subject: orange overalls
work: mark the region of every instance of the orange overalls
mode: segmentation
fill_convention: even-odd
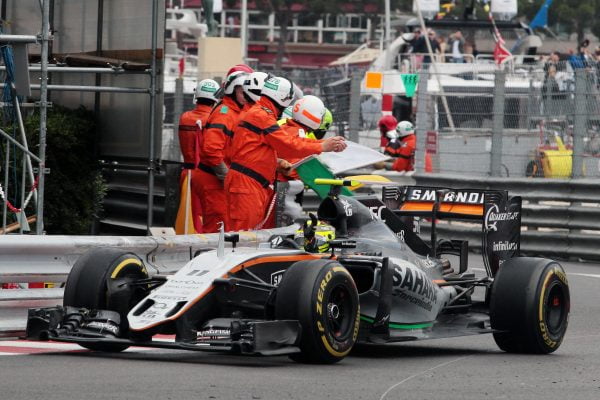
[[[231,146],[231,165],[225,181],[225,187],[227,195],[229,229],[234,231],[255,229],[264,221],[273,197],[272,185],[275,179],[277,164],[277,158],[289,159],[306,157],[312,154],[320,154],[322,150],[322,144],[313,140],[298,137],[283,131],[277,123],[277,107],[267,98],[261,97],[258,102],[244,114],[234,132],[234,136]]]
[[[227,223],[227,213],[226,198],[223,182],[216,175],[213,168],[224,162],[228,167],[230,162],[227,152],[233,135],[233,131],[239,116],[240,108],[232,98],[225,96],[220,104],[216,106],[210,115],[203,131],[203,138],[200,148],[200,163],[198,164],[200,180],[202,185],[201,196],[200,196],[203,214],[204,233],[218,232],[218,222]]]
[[[391,168],[396,171],[412,171],[414,168],[414,157],[416,145],[416,136],[412,134],[389,142],[385,148],[385,153],[396,158]]]
[[[181,152],[183,156],[183,168],[180,178],[180,188],[184,183],[189,170],[191,173],[191,204],[194,229],[196,233],[203,233],[202,217],[202,210],[199,192],[199,183],[196,171],[196,167],[199,160],[199,150],[201,130],[201,126],[207,119],[212,107],[207,105],[197,105],[194,109],[181,114],[179,123],[178,134]],[[180,193],[184,191],[180,190]]]

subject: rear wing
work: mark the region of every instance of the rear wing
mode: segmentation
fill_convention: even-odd
[[[450,188],[415,186],[385,186],[382,192],[382,200],[386,207],[399,217],[429,217],[432,221],[432,246],[435,254],[435,245],[437,241],[436,226],[436,219],[461,219],[482,222],[482,252],[488,273],[494,277],[498,269],[503,262],[519,255],[520,249],[521,210],[522,199],[518,196],[509,197],[508,191],[496,190],[455,189]]]
[[[483,218],[485,197],[486,191],[467,189],[469,190],[434,187],[414,186],[396,187],[392,187],[388,186],[383,188],[383,202],[398,215],[421,216],[428,217],[432,216],[436,202],[439,198],[439,207],[437,211],[437,218],[472,219],[479,219]]]

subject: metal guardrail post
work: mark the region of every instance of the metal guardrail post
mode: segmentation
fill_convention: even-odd
[[[431,128],[431,116],[429,112],[431,97],[428,93],[428,87],[429,73],[425,71],[420,72],[419,81],[417,89],[417,100],[416,123],[416,137],[415,170],[423,172],[425,169],[426,134]],[[437,159],[437,155],[433,157]],[[438,170],[439,168],[433,169]]]
[[[493,103],[493,124],[491,140],[490,169],[491,176],[496,177],[501,176],[502,162],[502,150],[503,146],[502,139],[504,127],[505,95],[505,85],[506,75],[504,71],[499,70],[495,72],[494,98]]]
[[[361,104],[360,99],[360,87],[363,74],[356,72],[351,77],[349,121],[349,140],[358,143],[359,137]]]
[[[574,116],[573,139],[573,151],[572,174],[572,178],[579,178],[583,177],[583,156],[584,144],[583,140],[587,130],[587,124],[588,114],[587,107],[588,91],[592,89],[589,84],[588,71],[581,68],[575,70],[575,99]]]

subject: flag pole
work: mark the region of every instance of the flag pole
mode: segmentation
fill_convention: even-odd
[[[439,73],[438,69],[437,64],[434,57],[433,52],[422,13],[420,7],[419,0],[415,0],[416,7],[419,20],[425,39],[428,51],[432,64],[434,72],[442,100],[442,104],[446,113],[449,126],[453,134],[456,131],[453,119],[451,114],[449,108],[446,96],[442,85],[439,77]]]

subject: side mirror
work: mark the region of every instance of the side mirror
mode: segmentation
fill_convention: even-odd
[[[230,234],[225,234],[224,239],[225,242],[231,242],[232,244],[232,248],[235,249],[237,244],[239,241],[239,233],[232,233]]]

